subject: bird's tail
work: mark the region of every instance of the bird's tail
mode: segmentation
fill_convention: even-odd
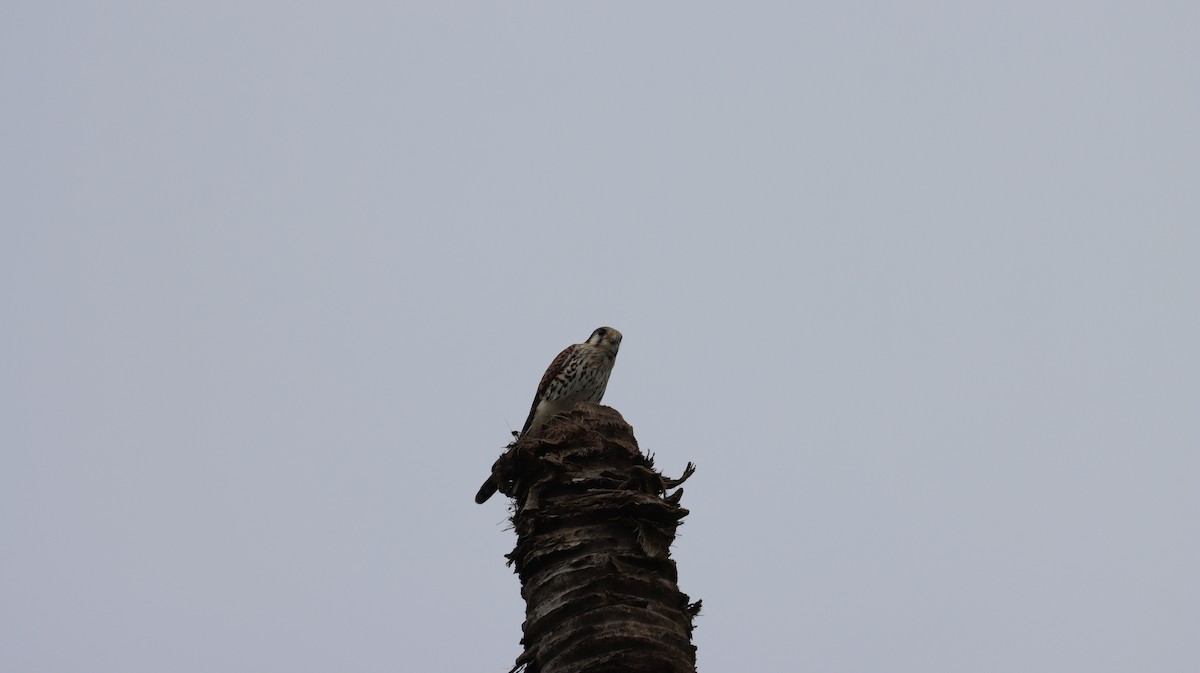
[[[478,504],[482,504],[488,500],[497,490],[498,486],[495,476],[493,475],[486,480],[480,488],[475,497],[475,502]]]

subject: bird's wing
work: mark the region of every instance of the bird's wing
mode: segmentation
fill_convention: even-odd
[[[520,435],[527,433],[536,413],[539,402],[544,398],[551,383],[563,368],[571,352],[578,347],[578,343],[567,347],[556,356],[545,372],[538,386],[529,414]]]

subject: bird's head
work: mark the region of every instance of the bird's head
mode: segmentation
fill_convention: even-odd
[[[589,338],[586,343],[594,345],[603,346],[611,350],[615,355],[619,348],[622,338],[622,334],[618,331],[610,327],[598,327]]]

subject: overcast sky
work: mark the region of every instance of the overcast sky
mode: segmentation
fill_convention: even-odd
[[[1200,658],[1200,4],[1184,2],[801,3],[5,2],[0,10],[0,670],[16,673],[506,672],[519,652],[524,603],[503,555],[514,546],[502,497],[477,507],[471,499],[513,429],[521,426],[542,371],[560,349],[609,324],[626,335],[606,396],[668,475],[698,463],[682,503],[692,510],[674,549],[682,590],[705,603],[695,636],[701,670],[848,673],[1196,673]]]

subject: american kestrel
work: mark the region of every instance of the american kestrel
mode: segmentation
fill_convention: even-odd
[[[622,338],[622,333],[610,327],[598,327],[585,342],[569,346],[559,353],[546,370],[538,386],[529,415],[519,437],[535,437],[550,418],[557,414],[568,410],[577,403],[586,401],[598,403],[603,397]],[[476,497],[476,503],[483,503],[498,489],[494,477],[490,477],[480,489]]]

